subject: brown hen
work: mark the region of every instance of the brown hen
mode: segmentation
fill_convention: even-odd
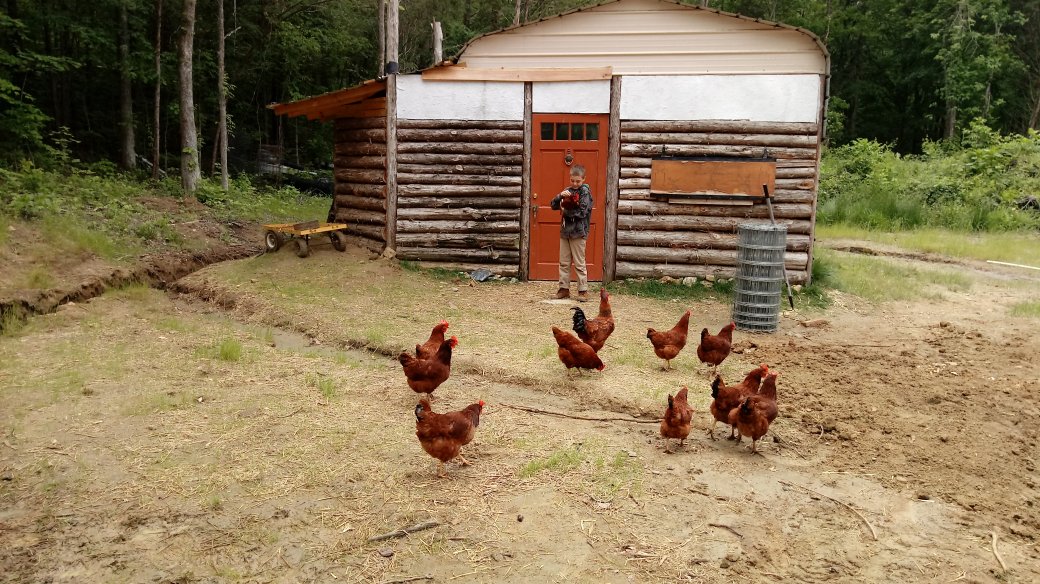
[[[581,340],[589,345],[598,353],[614,330],[615,324],[610,303],[609,296],[605,288],[600,287],[600,304],[598,316],[588,320],[581,307],[574,307],[573,324],[573,329]]]
[[[670,360],[674,359],[684,347],[687,341],[689,322],[691,311],[687,310],[674,327],[667,331],[658,331],[652,328],[648,328],[647,337],[652,343],[656,355],[667,362],[664,370],[670,370]]]
[[[716,373],[719,365],[729,356],[732,348],[732,334],[736,324],[732,322],[722,328],[717,335],[711,335],[706,327],[702,330],[700,343],[697,348],[697,353],[699,360],[703,363],[707,363],[713,366],[712,373]]]
[[[552,331],[558,345],[558,356],[560,360],[568,369],[577,368],[580,374],[582,369],[595,369],[601,371],[606,367],[593,348],[569,332],[565,331],[553,326]]]
[[[692,411],[688,405],[688,388],[684,386],[675,396],[668,394],[668,405],[660,425],[660,432],[663,438],[674,438],[679,440],[679,446],[683,446],[685,440],[689,434],[691,429]]]
[[[416,350],[416,357],[423,359],[429,359],[435,355],[445,339],[445,334],[450,325],[446,320],[441,320],[438,324],[433,327],[431,334],[428,340],[421,345],[417,345]]]
[[[450,339],[443,341],[435,354],[430,358],[422,358],[414,357],[407,352],[402,352],[399,356],[399,361],[402,365],[409,386],[414,392],[430,394],[450,376],[451,357],[453,348],[457,346],[458,340],[454,335]]]
[[[459,411],[440,414],[432,411],[429,400],[423,399],[415,406],[416,426],[416,434],[424,450],[431,456],[438,460],[438,477],[446,476],[446,463],[456,457],[460,458],[462,465],[471,465],[461,454],[461,448],[473,440],[484,405],[482,400]]]
[[[714,429],[716,422],[722,422],[729,425],[729,415],[731,410],[739,406],[744,398],[757,392],[764,376],[769,372],[768,365],[763,363],[758,367],[748,372],[741,383],[730,386],[726,385],[721,376],[717,376],[712,384],[712,394],[713,400],[709,408],[714,420],[712,425],[708,432],[710,437],[715,441]],[[731,433],[728,439],[735,439],[735,428],[731,424]]]

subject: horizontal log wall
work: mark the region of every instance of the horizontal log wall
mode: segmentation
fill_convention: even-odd
[[[335,180],[333,210],[336,221],[348,224],[348,233],[359,238],[366,247],[377,249],[385,245],[386,209],[386,119],[381,117],[364,118],[338,118],[334,128]]]
[[[520,221],[523,151],[523,122],[515,121],[417,120],[398,119],[398,190],[397,257],[418,262],[422,265],[468,269],[486,267],[501,275],[517,275],[519,261]]]
[[[635,277],[734,276],[736,267],[737,225],[749,222],[770,222],[766,205],[688,205],[668,202],[666,196],[650,194],[651,159],[657,156],[718,156],[755,158],[776,157],[777,165],[773,208],[776,222],[787,225],[788,232],[785,264],[792,282],[803,282],[807,279],[813,211],[816,203],[817,176],[817,125],[809,123],[773,123],[713,120],[693,121],[621,121],[621,133],[616,277]]]

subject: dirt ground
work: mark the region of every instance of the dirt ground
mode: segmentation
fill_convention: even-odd
[[[1040,348],[1037,320],[1009,315],[1010,304],[1040,298],[1040,281],[1021,271],[965,262],[942,265],[905,258],[886,259],[966,274],[973,281],[967,292],[936,288],[926,301],[877,305],[839,294],[830,309],[786,311],[776,334],[735,333],[738,350],[721,367],[725,378],[737,378],[762,361],[779,371],[780,416],[756,455],[731,441],[708,439],[709,378],[690,345],[665,373],[645,338],[646,327],[668,327],[689,307],[694,331],[729,322],[729,305],[718,302],[683,303],[613,295],[618,328],[602,352],[604,372],[568,377],[557,358],[550,325],[569,325],[571,303],[548,301],[553,283],[476,283],[430,279],[353,248],[341,254],[325,246],[303,261],[287,251],[212,265],[162,291],[132,285],[33,319],[27,328],[0,340],[0,573],[11,582],[870,582],[1040,582],[1040,478],[1037,474],[1040,377],[1032,365]],[[423,340],[442,317],[460,339],[450,379],[436,392],[435,410],[459,409],[481,398],[488,402],[475,441],[465,451],[473,466],[451,465],[443,480],[415,439],[412,393],[393,355]],[[684,448],[659,439],[656,422],[670,392],[689,386],[695,427]],[[431,520],[437,527],[371,542],[374,537]]]

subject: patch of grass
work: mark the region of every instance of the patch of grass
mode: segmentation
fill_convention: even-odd
[[[595,471],[594,490],[599,496],[612,498],[617,495],[619,491],[625,490],[637,493],[641,490],[642,466],[625,452],[616,452],[612,457],[599,456],[594,460],[593,467]]]
[[[419,266],[417,262],[405,260],[400,260],[399,265],[406,271],[421,274],[432,279],[442,281],[455,281],[467,277],[465,274],[458,271],[439,267],[433,268],[426,268]]]
[[[0,245],[6,244],[10,236],[10,226],[13,220],[4,213],[0,212]]]
[[[1020,317],[1040,318],[1040,300],[1017,303],[1010,308],[1010,315]]]
[[[243,353],[243,346],[241,342],[232,337],[227,337],[215,345],[197,348],[194,353],[197,357],[216,359],[229,362],[235,362],[241,360]]]
[[[698,279],[697,283],[692,286],[687,286],[678,282],[670,283],[663,283],[655,279],[627,279],[614,282],[608,285],[608,290],[614,293],[639,297],[663,300],[679,299],[696,300],[704,300],[708,299],[725,301],[732,298],[734,283],[732,279],[712,282],[710,286],[706,286],[703,279]]]
[[[232,362],[239,361],[242,355],[243,349],[242,343],[233,338],[230,338],[222,340],[218,347],[218,355],[220,360]]]
[[[37,289],[51,289],[55,284],[55,279],[52,273],[42,266],[34,266],[25,277],[25,287]]]
[[[69,253],[87,252],[106,259],[116,260],[122,257],[136,255],[139,248],[117,240],[104,230],[88,224],[75,217],[56,217],[47,217],[40,221],[39,225],[44,236]]]
[[[378,345],[384,344],[389,337],[389,332],[387,327],[369,327],[364,332],[365,339],[370,343]]]
[[[145,284],[137,282],[133,283],[108,291],[113,297],[134,302],[143,302],[149,299],[153,292],[151,288]]]
[[[1040,249],[1040,235],[1034,231],[998,232],[968,232],[931,228],[895,232],[879,231],[844,225],[818,225],[816,235],[818,240],[839,239],[856,239],[892,245],[917,252],[934,253],[952,257],[1010,262],[1038,266],[1035,250]]]
[[[124,406],[120,412],[125,416],[139,416],[169,411],[192,405],[195,401],[187,392],[179,391],[167,391],[154,394],[137,396]]]
[[[323,397],[327,400],[331,400],[336,395],[336,385],[332,377],[320,374],[308,374],[306,378],[309,386],[317,388]]]
[[[531,461],[520,468],[519,473],[520,478],[529,478],[544,471],[549,471],[561,473],[565,473],[580,466],[585,459],[585,455],[574,446],[556,451],[545,458]]]
[[[934,297],[927,288],[934,286],[955,291],[963,291],[971,288],[971,280],[963,275],[947,271],[922,269],[900,264],[886,259],[821,250],[820,257],[834,266],[833,288],[874,302],[895,301],[907,301],[925,297]]]
[[[174,332],[186,332],[193,329],[182,320],[175,317],[165,317],[159,319],[156,323],[156,327],[162,330]]]
[[[24,309],[19,306],[13,306],[0,312],[0,336],[12,336],[16,335],[26,327],[28,320],[28,314]]]

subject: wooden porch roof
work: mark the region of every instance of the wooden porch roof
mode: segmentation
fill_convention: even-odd
[[[285,115],[291,117],[304,116],[308,119],[325,121],[343,117],[377,117],[385,114],[386,102],[385,96],[378,96],[386,91],[386,79],[375,79],[366,81],[354,87],[338,90],[292,102],[272,104],[267,107],[277,115]]]

